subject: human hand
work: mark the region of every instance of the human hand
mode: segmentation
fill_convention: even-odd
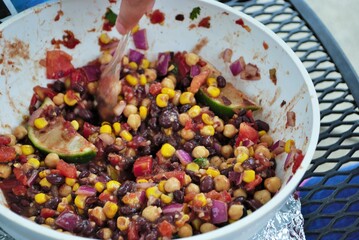
[[[145,13],[151,10],[154,4],[155,0],[122,0],[119,14],[117,18],[116,25],[116,27],[120,34],[124,35],[134,27]]]

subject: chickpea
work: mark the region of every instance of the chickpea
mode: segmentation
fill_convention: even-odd
[[[225,145],[223,146],[222,146],[221,150],[221,154],[222,154],[224,158],[228,158],[232,156],[233,152],[233,147],[230,145]]]
[[[254,194],[253,198],[260,202],[260,203],[264,204],[268,202],[271,198],[271,195],[269,191],[265,189],[264,190],[256,191]]]
[[[199,60],[199,56],[197,54],[193,53],[189,53],[185,54],[185,61],[187,65],[191,66],[196,65]]]
[[[264,135],[260,137],[260,142],[265,143],[266,143],[268,147],[272,146],[273,145],[273,141],[272,137],[268,134],[264,134]]]
[[[228,211],[229,218],[232,220],[236,220],[240,219],[243,215],[243,209],[244,209],[243,205],[238,204],[235,204],[231,205],[231,206]]]
[[[189,175],[185,174],[184,182],[184,186],[185,186],[189,185],[192,181],[191,177]]]
[[[10,166],[6,164],[0,164],[0,178],[6,179],[7,178],[10,176],[12,171],[11,166]]]
[[[50,153],[46,156],[44,161],[46,166],[50,168],[56,168],[57,164],[58,163],[60,159],[58,155],[59,154],[54,153]]]
[[[155,222],[160,216],[162,211],[161,208],[160,208],[156,206],[147,206],[142,212],[142,216],[151,222]]]
[[[151,100],[148,98],[144,98],[141,103],[141,106],[148,107],[149,107],[150,103],[151,105]]]
[[[101,238],[102,239],[107,240],[111,239],[112,235],[112,230],[109,228],[101,228],[103,229],[99,230],[99,234]]]
[[[207,158],[209,155],[209,151],[203,146],[197,146],[193,149],[192,154],[192,156],[195,158]]]
[[[128,217],[125,217],[121,216],[117,218],[117,228],[121,230],[122,231],[126,231],[128,228],[130,221]]]
[[[210,165],[216,168],[220,168],[219,167],[223,161],[222,160],[219,156],[215,156],[211,158],[210,161]]]
[[[14,146],[16,143],[16,137],[15,136],[11,134],[7,134],[6,136],[10,138],[10,144],[9,142],[8,146]]]
[[[175,89],[175,85],[174,83],[170,78],[166,77],[161,81],[161,85],[163,88],[167,87],[165,88]]]
[[[214,183],[216,191],[220,192],[225,190],[229,190],[230,186],[230,182],[228,178],[224,175],[219,175],[214,178]]]
[[[215,130],[217,132],[223,132],[224,128],[224,121],[217,116],[216,116],[213,118]]]
[[[62,93],[58,93],[57,95],[53,97],[53,102],[58,106],[62,105],[63,103],[64,105],[64,94]]]
[[[240,173],[244,171],[244,168],[242,167],[242,163],[237,163],[233,166],[233,169],[235,172],[239,172]]]
[[[95,95],[97,90],[98,84],[98,82],[91,82],[87,84],[87,88],[89,93],[93,95]],[[54,103],[57,105],[59,104]]]
[[[244,153],[248,155],[249,157],[249,149],[247,147],[243,146],[238,146],[234,151],[234,155],[237,156],[240,154]]]
[[[228,168],[229,167],[227,163],[228,162],[222,162],[219,167],[220,170],[223,170]]]
[[[126,105],[123,111],[123,113],[127,118],[131,115],[129,114],[136,114],[138,112],[138,108],[134,105],[129,104],[127,105]]]
[[[130,114],[128,117],[127,122],[130,127],[135,131],[137,131],[141,124],[141,118],[139,114],[135,113],[136,114]]]
[[[224,126],[223,135],[228,138],[231,138],[235,136],[238,131],[234,125],[232,124],[227,124],[225,125]]]
[[[189,224],[187,223],[183,225],[183,226],[179,228],[178,233],[179,237],[189,237],[193,235],[193,233],[192,226]]]
[[[213,224],[211,223],[203,223],[200,227],[200,232],[203,233],[209,232],[214,230],[218,228]]]
[[[21,155],[22,154],[21,145],[20,144],[16,144],[16,145],[12,147],[14,148],[17,155]]]
[[[19,126],[15,128],[13,134],[18,140],[23,139],[27,134],[28,133],[26,128],[23,126]]]
[[[272,177],[265,179],[264,184],[265,187],[269,192],[274,193],[278,192],[278,191],[280,188],[282,184],[281,179],[279,177],[275,176],[276,177]]]
[[[190,117],[187,113],[183,113],[179,114],[179,121],[182,126],[185,126],[187,122],[188,121],[192,121]]]
[[[271,159],[272,157],[272,155],[269,149],[266,147],[262,145],[258,145],[255,150],[255,154],[263,154],[264,157],[268,159]]]
[[[105,220],[106,220],[106,216],[104,212],[102,207],[98,206],[93,209],[89,209],[88,214],[90,219],[96,223],[97,225],[102,226]]]
[[[177,80],[175,75],[171,73],[171,74],[168,75],[167,78],[171,79],[175,86],[177,84]]]
[[[150,83],[157,79],[157,74],[155,69],[147,68],[149,69],[145,69],[145,73],[144,73],[147,79],[147,82]]]
[[[166,182],[164,186],[164,188],[166,192],[171,193],[177,190],[180,190],[181,189],[181,185],[180,181],[176,178],[174,177],[170,177],[172,178],[169,178]]]
[[[240,188],[238,189],[237,189],[233,192],[233,196],[236,198],[238,197],[242,197],[247,198],[247,194],[246,191]]]
[[[185,192],[186,194],[191,193],[200,193],[200,189],[198,185],[193,183],[191,183],[186,187]]]
[[[190,140],[192,140],[195,136],[195,132],[193,130],[189,129],[182,129],[180,133],[182,138],[187,141]]]
[[[64,184],[60,186],[58,190],[58,192],[61,197],[65,197],[72,193],[72,187],[66,184]]]
[[[179,101],[181,93],[181,91],[177,90],[176,90],[175,94],[172,100],[172,103],[176,106],[180,105],[179,104]]]

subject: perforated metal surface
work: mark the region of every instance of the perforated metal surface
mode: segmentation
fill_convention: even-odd
[[[297,54],[309,72],[315,86],[320,104],[321,116],[321,125],[319,143],[313,160],[298,190],[301,200],[305,223],[306,239],[359,239],[359,128],[358,107],[355,100],[359,96],[353,96],[351,92],[356,92],[356,88],[351,91],[348,86],[358,86],[358,80],[356,74],[346,74],[338,69],[348,69],[340,62],[335,65],[333,59],[341,56],[328,56],[328,46],[324,46],[313,32],[310,27],[297,11],[292,3],[300,1],[266,0],[251,1],[221,1],[238,9],[252,16],[266,25],[279,35]],[[344,79],[343,76],[351,76],[351,79]]]

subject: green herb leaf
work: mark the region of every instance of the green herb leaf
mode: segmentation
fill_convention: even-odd
[[[196,7],[194,8],[193,8],[190,14],[190,19],[193,20],[195,19],[200,15],[201,9],[200,7]]]
[[[200,166],[202,168],[204,168],[209,165],[209,162],[207,158],[197,158],[193,161]]]
[[[114,26],[116,22],[117,17],[117,13],[116,15],[110,8],[107,8],[107,11],[105,15],[105,19],[107,19],[108,20],[110,24]]]

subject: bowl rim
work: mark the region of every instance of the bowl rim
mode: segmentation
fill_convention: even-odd
[[[230,234],[246,225],[255,224],[255,221],[266,216],[273,208],[276,209],[285,204],[289,195],[293,193],[295,189],[299,184],[309,166],[316,149],[317,143],[319,138],[320,122],[320,114],[319,103],[313,82],[303,64],[294,52],[282,39],[266,26],[254,18],[238,10],[223,3],[213,0],[196,0],[198,1],[226,11],[240,17],[249,22],[262,31],[273,40],[280,45],[285,52],[294,62],[300,73],[301,77],[304,81],[311,99],[312,113],[313,123],[306,153],[301,165],[284,188],[270,200],[270,204],[266,204],[251,214],[245,217],[245,221],[237,221],[211,232],[197,235],[182,239],[195,239],[202,240],[210,238],[211,239],[222,237],[223,233]],[[0,204],[0,211],[2,216],[14,224],[20,224],[29,230],[48,237],[53,237],[56,232],[63,239],[90,239],[78,236],[65,234],[52,229],[47,228],[29,220],[25,221],[23,217],[13,212],[6,206]],[[8,26],[30,14],[48,7],[52,7],[66,1],[70,2],[72,0],[51,0],[28,9],[8,19],[0,25],[0,32]]]

